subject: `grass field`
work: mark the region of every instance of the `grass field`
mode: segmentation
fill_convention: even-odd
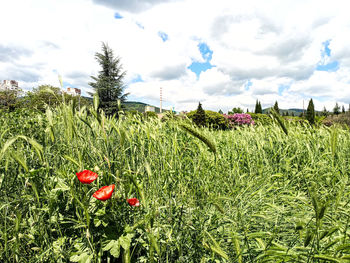
[[[71,106],[63,106],[55,110],[47,110],[46,114],[32,113],[0,113],[0,262],[257,262],[350,262],[350,184],[349,180],[350,138],[349,130],[323,127],[312,128],[298,124],[287,124],[288,135],[277,125],[246,127],[228,131],[197,129],[185,120],[162,122],[156,119],[142,120],[135,117],[107,118],[94,110],[75,112]],[[116,185],[112,198],[104,202],[93,198],[92,194],[102,186]],[[95,171],[99,177],[92,184],[80,184],[75,173],[85,169]],[[129,207],[126,198],[138,197],[141,206]]]

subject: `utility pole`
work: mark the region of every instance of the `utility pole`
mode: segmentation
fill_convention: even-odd
[[[304,99],[303,102],[303,118],[305,116],[304,111]]]
[[[160,113],[162,113],[162,87],[160,87]]]

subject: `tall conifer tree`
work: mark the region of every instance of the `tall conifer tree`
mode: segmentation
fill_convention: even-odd
[[[278,102],[276,101],[274,105],[274,107],[273,107],[276,112],[276,113],[280,114],[279,107],[278,106]]]
[[[90,95],[98,94],[99,98],[99,108],[103,109],[107,115],[118,114],[118,100],[122,103],[125,101],[128,94],[123,94],[124,88],[123,80],[125,76],[126,72],[122,68],[121,62],[119,57],[115,57],[112,50],[106,43],[102,43],[102,52],[100,53],[96,52],[95,57],[102,69],[99,72],[98,77],[91,76],[94,82],[90,82],[89,85],[94,88],[94,92]]]
[[[309,122],[310,124],[314,124],[315,122],[315,113],[313,101],[314,100],[310,99],[307,109],[306,114],[306,118]]]

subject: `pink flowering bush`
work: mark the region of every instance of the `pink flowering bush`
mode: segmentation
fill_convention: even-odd
[[[236,113],[232,115],[228,115],[224,114],[224,117],[229,121],[231,125],[235,126],[240,125],[238,126],[249,125],[253,125],[255,124],[251,116],[251,115],[243,113]]]

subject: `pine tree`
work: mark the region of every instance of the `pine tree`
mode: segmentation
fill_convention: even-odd
[[[223,111],[220,109],[218,112],[218,113],[223,114]]]
[[[99,108],[103,109],[107,115],[117,114],[119,109],[118,108],[118,99],[122,103],[125,101],[128,94],[123,94],[124,87],[123,80],[125,76],[126,72],[122,70],[122,66],[119,57],[115,57],[112,50],[106,43],[102,43],[102,52],[94,54],[96,59],[102,68],[97,77],[91,76],[91,78],[95,81],[88,84],[93,87],[94,91],[91,95],[98,93],[99,99]]]
[[[273,108],[274,108],[275,111],[279,114],[280,113],[278,105],[278,102],[276,101]]]
[[[314,100],[310,99],[307,109],[306,114],[306,118],[309,122],[310,124],[314,124],[315,122],[315,113],[313,101]]]
[[[340,113],[340,108],[337,102],[336,103],[336,104],[333,110],[333,112],[336,116],[337,115]]]
[[[195,114],[194,115],[193,119],[194,123],[198,126],[201,127],[206,125],[206,117],[205,112],[202,107],[201,103],[199,101],[199,104]]]

